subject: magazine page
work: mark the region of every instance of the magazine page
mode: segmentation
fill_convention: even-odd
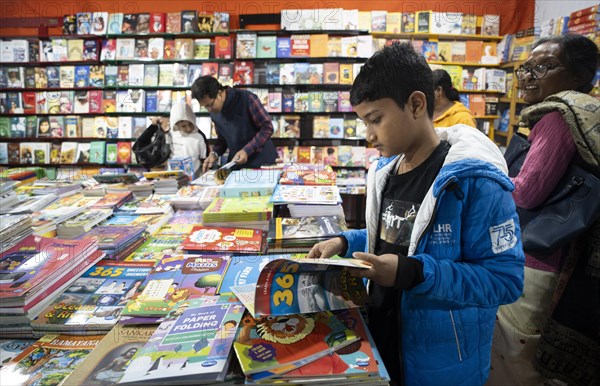
[[[292,260],[280,259],[269,262],[260,272],[256,285],[234,286],[230,288],[241,300],[254,317],[266,315],[285,315],[351,308],[365,306],[367,299],[366,289],[362,280],[350,275],[346,268],[355,268],[364,269],[369,268],[368,263],[354,259],[311,259],[302,258]]]

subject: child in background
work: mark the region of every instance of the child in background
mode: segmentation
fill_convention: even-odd
[[[190,106],[184,102],[173,103],[170,114],[169,123],[159,118],[154,118],[153,123],[159,123],[163,131],[167,133],[167,140],[171,146],[171,157],[178,156],[188,156],[192,158],[194,169],[194,178],[198,177],[201,171],[202,160],[206,158],[208,154],[209,147],[205,136],[198,128],[195,123],[196,117]]]

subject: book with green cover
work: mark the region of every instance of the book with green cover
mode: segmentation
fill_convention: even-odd
[[[101,164],[104,163],[105,157],[105,155],[106,145],[104,141],[94,141],[90,143],[90,163],[97,163]]]
[[[192,255],[174,254],[176,255],[165,255],[156,265],[146,278],[138,291],[125,307],[122,314],[130,316],[157,317],[165,317],[177,302],[194,298],[214,295],[219,284],[223,273],[229,261],[229,256],[218,256],[206,254]]]
[[[270,196],[264,196],[260,197],[228,198],[221,197],[214,200],[203,213],[203,223],[221,222],[258,221],[265,221],[271,219],[273,211],[273,205],[269,202]]]
[[[150,261],[155,262],[161,260],[166,255],[183,253],[181,246],[187,235],[157,235],[147,241],[139,248],[125,259],[126,262],[132,261]]]

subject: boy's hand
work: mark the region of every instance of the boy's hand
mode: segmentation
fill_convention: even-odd
[[[362,260],[371,264],[371,268],[365,269],[348,269],[352,276],[369,279],[382,286],[387,287],[394,287],[395,285],[399,257],[394,254],[375,255],[361,252],[355,252],[353,255],[354,258]]]
[[[248,160],[248,155],[245,150],[241,149],[243,150],[238,151],[234,157],[233,156],[233,161],[234,161],[238,164],[245,164]]]
[[[343,251],[345,244],[341,237],[337,237],[332,239],[328,240],[315,244],[308,254],[306,258],[329,258],[336,255],[340,255]]]
[[[216,156],[214,152],[211,152],[208,157],[207,157],[203,163],[202,171],[204,173],[210,169],[217,160],[218,157]]]

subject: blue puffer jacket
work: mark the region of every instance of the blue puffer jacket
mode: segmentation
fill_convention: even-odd
[[[409,256],[423,262],[425,281],[402,294],[400,315],[404,385],[483,385],[489,374],[492,337],[496,312],[499,305],[515,302],[520,295],[523,287],[524,254],[521,246],[519,223],[511,193],[514,187],[507,175],[506,165],[499,149],[480,132],[464,125],[457,125],[450,128],[437,130],[440,138],[449,142],[451,147],[441,170],[420,207],[411,237]],[[373,252],[376,240],[383,188],[400,157],[383,159],[369,171],[367,186],[367,229],[344,232],[349,244],[347,258],[357,251]],[[387,369],[392,372],[398,369]]]

